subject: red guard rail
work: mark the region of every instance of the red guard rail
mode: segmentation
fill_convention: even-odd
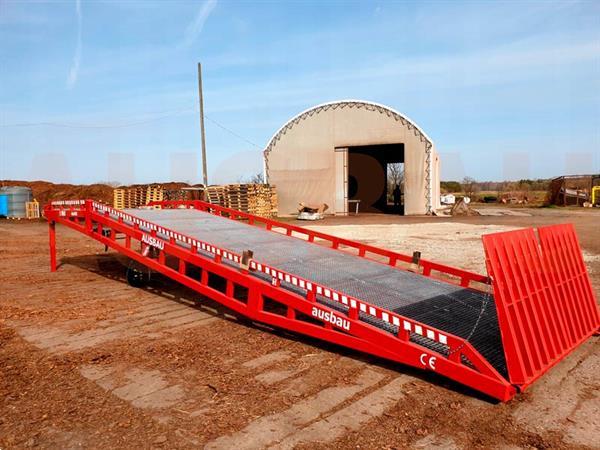
[[[185,206],[215,214],[235,220],[240,218],[248,220],[249,225],[264,225],[266,229],[271,231],[275,228],[285,230],[285,235],[298,237],[294,235],[305,236],[310,243],[318,239],[329,242],[332,248],[338,249],[343,246],[357,251],[358,256],[368,258],[370,254],[384,257],[390,266],[401,268],[396,264],[400,262],[418,265],[422,275],[453,282],[456,278],[458,284],[462,286],[481,290],[477,284],[490,285],[489,277],[472,272],[423,259],[414,260],[411,256],[351,240],[342,238],[283,222],[246,213],[218,205],[196,200],[197,201],[158,201],[149,203],[148,206],[157,206],[163,208],[176,208]],[[445,277],[436,277],[435,272],[441,273]]]

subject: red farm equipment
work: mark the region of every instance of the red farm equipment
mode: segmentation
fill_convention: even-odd
[[[537,234],[532,228],[483,236],[488,277],[419,258],[418,253],[410,256],[199,201],[155,201],[148,209],[118,210],[91,200],[51,202],[43,211],[49,223],[51,271],[57,270],[55,227],[56,222],[87,235],[139,264],[174,280],[256,322],[303,334],[389,360],[434,372],[505,402],[524,389],[599,329],[600,319],[595,296],[572,224],[539,228]],[[144,281],[140,270],[127,279],[133,282]]]

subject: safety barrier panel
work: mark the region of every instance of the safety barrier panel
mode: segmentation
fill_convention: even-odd
[[[493,281],[494,293],[510,381],[523,389],[563,358],[578,345],[599,330],[600,320],[595,295],[587,272],[574,228],[570,223],[538,228],[539,242],[532,228],[482,236],[489,273]]]

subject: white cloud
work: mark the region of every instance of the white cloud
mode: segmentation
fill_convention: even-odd
[[[188,46],[192,44],[196,39],[201,32],[208,18],[217,5],[217,0],[206,0],[201,6],[196,16],[193,21],[189,24],[186,30],[184,38],[181,44],[184,46]]]
[[[74,55],[73,60],[67,79],[67,87],[70,89],[75,85],[78,79],[81,58],[82,48],[82,20],[81,5],[80,0],[75,1],[77,20],[77,41]]]

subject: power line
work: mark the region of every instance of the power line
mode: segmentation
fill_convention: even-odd
[[[34,122],[10,124],[0,124],[0,128],[21,127],[32,127],[43,126],[63,128],[84,129],[97,129],[126,128],[145,124],[186,113],[191,113],[195,111],[194,107],[165,113],[148,119],[119,124],[82,124],[72,123],[50,122]]]
[[[219,123],[205,114],[204,113],[204,118],[236,137],[257,148],[261,149],[261,147],[243,136],[230,129]]]
[[[42,126],[59,128],[82,129],[114,129],[127,128],[146,124],[172,117],[188,113],[197,113],[199,108],[188,108],[169,112],[147,119],[118,124],[94,124],[70,123],[43,121],[39,122],[29,122],[9,124],[0,124],[0,128],[13,128],[36,127]],[[225,131],[243,141],[259,149],[263,148],[245,137],[216,121],[204,113],[204,118]]]

